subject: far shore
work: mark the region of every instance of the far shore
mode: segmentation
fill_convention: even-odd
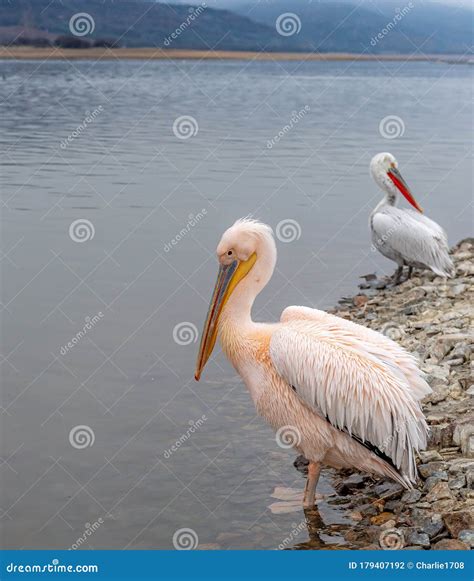
[[[55,47],[38,47],[20,46],[10,47],[2,46],[0,50],[0,59],[20,60],[147,60],[181,59],[246,60],[285,61],[402,61],[446,62],[463,64],[469,62],[469,57],[461,55],[404,55],[386,54],[382,55],[339,53],[256,52],[246,51],[218,51],[147,48],[103,48],[67,49]]]

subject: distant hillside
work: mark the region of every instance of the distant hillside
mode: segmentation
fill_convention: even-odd
[[[49,42],[59,35],[72,37],[77,43],[103,39],[109,44],[115,43],[120,46],[135,47],[143,46],[198,49],[247,50],[278,50],[283,48],[282,38],[273,27],[255,22],[243,16],[226,11],[180,5],[167,5],[145,0],[0,0],[0,44],[21,44],[29,39],[39,39],[43,36],[43,42]],[[70,19],[79,12],[92,16],[92,22],[77,19],[77,35],[71,34]],[[90,33],[82,36],[82,32],[87,29],[79,26],[94,28]]]
[[[241,14],[246,14],[254,20],[272,26],[281,14],[288,12],[296,14],[301,22],[301,28],[298,34],[288,38],[289,45],[297,35],[298,42],[321,52],[361,52],[365,50],[372,53],[415,53],[418,46],[424,54],[446,53],[451,54],[463,54],[472,48],[473,32],[473,11],[453,2],[445,4],[416,0],[366,0],[362,2],[358,0],[321,0],[317,2],[309,0],[258,0],[252,1],[234,0],[233,9]],[[225,0],[216,0],[212,6],[225,6]]]
[[[458,5],[448,5],[418,0],[288,0],[208,0],[205,8],[195,0],[192,7],[179,0],[172,4],[147,0],[0,0],[0,44],[58,44],[62,46],[87,46],[95,44],[104,46],[145,47],[196,49],[340,52],[387,54],[464,54],[472,48],[473,24],[473,12]],[[92,23],[77,23],[94,29],[88,34],[71,34],[70,18],[77,13],[86,13],[92,17]]]

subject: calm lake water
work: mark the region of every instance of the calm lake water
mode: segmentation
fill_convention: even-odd
[[[1,501],[3,546],[34,548],[172,548],[175,531],[192,528],[202,547],[227,548],[323,547],[338,546],[337,527],[348,523],[344,511],[326,502],[308,530],[302,525],[303,513],[274,514],[269,510],[275,486],[303,489],[304,479],[292,466],[294,454],[278,447],[270,429],[256,416],[249,395],[220,352],[197,385],[192,378],[197,345],[193,326],[201,327],[217,269],[213,253],[222,231],[237,218],[251,214],[275,227],[282,221],[296,221],[294,241],[278,241],[278,271],[256,304],[255,318],[275,320],[289,303],[328,308],[342,296],[355,293],[358,277],[369,272],[392,273],[393,264],[371,251],[367,217],[381,196],[367,174],[369,159],[384,149],[397,156],[402,172],[428,215],[445,226],[452,244],[472,232],[472,171],[470,163],[472,128],[472,70],[468,66],[428,63],[155,62],[0,62],[3,250],[3,361]],[[177,138],[172,125],[181,116],[191,116],[191,138]],[[396,116],[394,130],[400,136],[387,140],[378,127],[387,116]],[[324,475],[321,489],[330,490],[329,474]],[[280,141],[270,142],[282,130]]]

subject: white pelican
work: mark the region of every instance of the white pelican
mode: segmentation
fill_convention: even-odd
[[[275,429],[292,431],[294,447],[310,461],[304,496],[304,506],[313,506],[321,464],[337,468],[347,467],[391,478],[409,489],[416,480],[415,452],[426,445],[427,425],[418,401],[431,391],[411,355],[384,335],[322,311],[296,306],[285,308],[278,323],[257,323],[252,320],[251,311],[255,298],[270,280],[276,264],[276,248],[271,228],[256,221],[245,219],[238,221],[224,233],[216,251],[220,267],[204,327],[194,377],[199,380],[203,369],[212,352],[218,335],[225,353],[246,384],[258,412]]]
[[[423,211],[414,198],[407,184],[398,170],[398,162],[391,153],[379,153],[372,158],[370,165],[370,173],[377,184],[386,194],[384,198],[371,213],[370,224],[373,245],[386,257],[396,262],[398,267],[393,277],[394,285],[400,282],[404,266],[408,266],[408,272],[407,279],[410,278],[413,268],[430,269],[439,276],[452,277],[454,273],[454,267],[450,257],[446,233],[440,225],[423,215]],[[396,208],[399,191],[417,211]]]

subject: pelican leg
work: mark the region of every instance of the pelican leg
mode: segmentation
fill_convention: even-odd
[[[321,464],[319,463],[310,461],[308,468],[308,474],[305,487],[303,501],[303,506],[306,508],[312,508],[315,503],[316,493],[316,489],[320,474],[321,470]]]
[[[413,271],[413,267],[411,266],[408,267],[408,271],[407,275],[406,280],[409,280],[411,278]]]
[[[402,265],[398,267],[394,274],[392,278],[392,282],[394,286],[400,284],[402,275],[403,273],[403,265]]]

